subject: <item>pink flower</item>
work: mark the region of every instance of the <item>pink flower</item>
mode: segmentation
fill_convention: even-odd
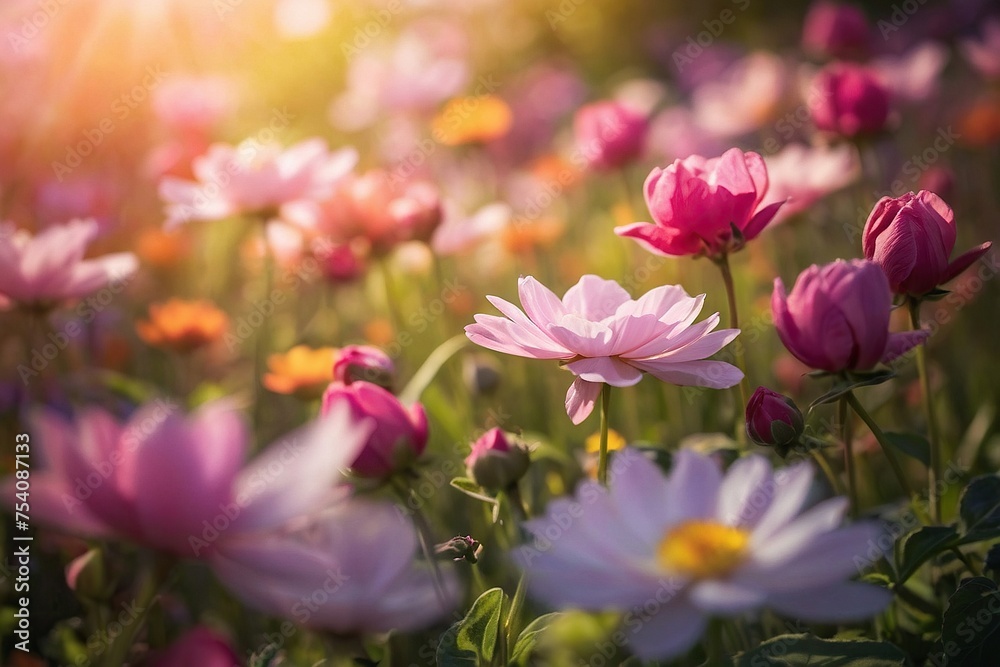
[[[527,448],[519,443],[512,444],[505,433],[500,428],[491,428],[472,444],[471,452],[465,459],[467,475],[477,484],[491,491],[507,489],[518,481],[527,471],[530,464],[530,458]]]
[[[418,537],[412,525],[402,520],[395,505],[350,499],[342,501],[295,531],[270,534],[263,539],[228,542],[215,560],[214,569],[220,580],[248,605],[267,613],[287,618],[309,627],[347,635],[416,630],[427,626],[454,610],[462,594],[453,569],[440,566],[440,593],[436,591],[431,564],[417,559]]]
[[[333,486],[363,444],[371,426],[352,420],[346,409],[336,409],[325,418],[276,443],[245,465],[249,439],[240,416],[226,402],[209,403],[187,418],[178,414],[176,406],[162,400],[142,406],[123,424],[100,408],[83,409],[72,424],[50,411],[37,414],[33,426],[47,467],[32,474],[32,516],[65,531],[87,536],[123,538],[179,556],[206,558],[226,540],[283,526],[292,519],[323,508],[336,495]],[[13,498],[14,478],[4,480],[5,497]]]
[[[803,28],[802,45],[804,50],[814,55],[836,58],[848,58],[863,57],[868,53],[871,31],[867,18],[861,9],[852,5],[822,0],[813,4],[806,15]]]
[[[983,25],[981,37],[968,39],[961,42],[959,47],[963,55],[976,70],[985,77],[991,79],[1000,79],[1000,19],[994,18]]]
[[[785,220],[812,207],[816,202],[830,194],[845,187],[853,182],[860,176],[861,170],[857,155],[851,146],[845,144],[834,148],[812,147],[801,144],[790,144],[774,155],[765,157],[769,180],[769,186],[764,203],[786,202],[774,217],[775,223]]]
[[[952,209],[933,192],[922,190],[918,194],[908,193],[898,198],[884,197],[875,205],[866,223],[863,234],[863,249],[866,257],[881,266],[889,280],[890,287],[895,293],[921,296],[956,277],[989,250],[991,243],[987,242],[968,251],[949,263],[949,259],[956,241],[956,229]]]
[[[762,206],[768,187],[767,169],[760,155],[732,148],[718,158],[706,159],[698,154],[676,161],[665,169],[655,168],[647,177],[644,188],[646,202],[655,223],[640,222],[614,228],[617,235],[635,239],[649,251],[663,255],[701,255],[716,256],[739,249],[744,241],[754,239],[774,217],[783,202]],[[733,234],[736,228],[739,238]]]
[[[323,397],[322,410],[324,414],[340,409],[337,405],[346,404],[354,417],[359,421],[369,417],[375,426],[365,439],[363,447],[356,452],[350,467],[352,471],[360,476],[378,478],[390,475],[409,465],[423,453],[428,440],[428,425],[423,406],[417,403],[407,408],[387,390],[375,384],[362,381],[347,385],[337,382],[330,384]],[[339,447],[340,443],[330,444]]]
[[[0,295],[22,305],[48,307],[70,299],[83,297],[115,281],[127,280],[138,268],[137,258],[130,252],[112,254],[89,260],[83,259],[88,244],[98,235],[98,224],[92,220],[73,220],[65,224],[51,226],[32,237],[27,231],[17,230],[9,223],[0,225],[0,288]]]
[[[159,190],[161,198],[167,202],[167,228],[194,220],[216,220],[237,215],[275,216],[283,205],[296,201],[321,197],[330,193],[334,184],[349,172],[357,162],[357,152],[349,147],[331,154],[322,139],[306,140],[284,150],[273,144],[263,145],[251,139],[237,146],[213,144],[207,153],[194,161],[193,168],[196,182],[166,176],[161,182]]]
[[[948,48],[938,42],[925,42],[903,54],[897,55],[886,55],[873,60],[870,67],[880,76],[881,82],[887,87],[893,99],[916,103],[925,101],[937,92],[940,75],[949,58]]]
[[[648,126],[647,117],[619,102],[610,100],[597,102],[581,107],[574,117],[574,130],[577,146],[588,163],[594,168],[610,170],[623,166],[637,159],[641,154]]]
[[[781,451],[795,444],[803,433],[804,427],[803,416],[793,400],[760,385],[755,391],[746,405],[745,416],[747,434],[753,442],[759,445],[776,447]]]
[[[717,137],[737,137],[757,130],[773,118],[786,88],[788,73],[785,64],[779,56],[767,52],[759,51],[742,58],[725,69],[719,76],[708,80],[697,87],[692,95],[693,114],[699,125],[706,131]]]
[[[704,295],[692,298],[679,286],[668,285],[656,288],[634,301],[617,282],[586,274],[561,299],[530,276],[520,279],[518,289],[523,312],[511,303],[494,296],[486,297],[505,317],[475,315],[476,323],[465,328],[469,340],[491,350],[530,358],[559,360],[577,377],[566,395],[566,412],[577,425],[591,413],[603,383],[623,387],[636,385],[646,371],[665,382],[681,385],[728,388],[739,382],[743,373],[726,362],[705,360],[739,335],[739,329],[712,331],[720,321],[717,313],[697,324],[692,324],[702,308]]]
[[[154,113],[160,121],[172,131],[185,135],[194,134],[200,136],[209,131],[230,113],[235,105],[235,92],[233,83],[226,78],[211,76],[186,76],[170,79],[157,86],[153,94],[152,104]]]
[[[350,345],[342,348],[336,353],[333,368],[333,380],[347,385],[357,381],[364,381],[379,385],[390,390],[395,381],[395,367],[391,358],[382,350],[373,346],[361,345]]]
[[[195,664],[201,667],[236,667],[241,664],[241,660],[235,652],[226,638],[216,632],[204,627],[197,627],[190,630],[174,642],[158,657],[151,663],[149,667],[187,667]]]
[[[863,66],[838,61],[822,69],[814,79],[808,102],[808,107],[814,123],[818,129],[850,138],[860,135],[877,133],[885,126],[890,111],[890,96],[888,90],[873,71]]]
[[[870,370],[881,362],[888,363],[929,337],[928,330],[889,334],[889,322],[892,306],[892,295],[884,273],[876,264],[865,260],[839,260],[823,266],[813,265],[799,275],[792,290],[788,296],[780,278],[775,279],[771,305],[776,328],[781,341],[794,356],[810,367],[834,373],[856,370]]]

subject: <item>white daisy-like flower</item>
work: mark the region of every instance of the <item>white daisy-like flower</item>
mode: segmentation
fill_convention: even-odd
[[[844,497],[833,498],[803,510],[814,474],[808,462],[775,471],[763,456],[750,455],[734,463],[725,475],[711,458],[686,449],[677,453],[669,476],[635,449],[618,452],[609,489],[589,480],[579,485],[575,497],[552,500],[544,517],[526,524],[535,539],[516,554],[528,577],[529,593],[553,607],[624,612],[623,630],[634,653],[644,659],[664,659],[683,654],[700,639],[711,617],[730,617],[763,608],[806,622],[835,623],[860,620],[880,613],[890,601],[892,593],[878,586],[851,581],[879,530],[876,524],[861,523],[840,527],[849,503]]]

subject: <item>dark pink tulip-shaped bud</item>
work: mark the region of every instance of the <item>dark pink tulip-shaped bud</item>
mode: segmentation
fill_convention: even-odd
[[[379,348],[365,345],[350,345],[342,348],[336,353],[333,368],[333,376],[335,381],[347,385],[357,381],[371,382],[391,391],[395,378],[395,367],[391,358]]]
[[[616,101],[601,101],[584,106],[577,111],[574,120],[574,131],[578,148],[592,168],[609,170],[623,166],[637,159],[641,154],[649,123],[644,115]]]
[[[412,464],[424,452],[428,437],[428,425],[423,406],[417,403],[407,408],[391,393],[378,385],[362,381],[356,381],[348,385],[338,382],[332,383],[324,394],[322,412],[327,415],[337,403],[345,402],[356,420],[370,419],[374,424],[374,428],[361,451],[350,467],[353,472],[362,477],[384,478]]]
[[[218,633],[203,627],[198,627],[189,631],[174,643],[161,655],[151,663],[151,667],[190,667],[194,665],[201,667],[236,667],[243,664],[226,639]]]
[[[776,329],[783,344],[798,359],[812,368],[834,373],[871,370],[881,362],[888,363],[927,338],[929,331],[915,331],[893,334],[888,333],[893,298],[886,276],[877,264],[864,260],[839,260],[823,266],[813,265],[800,274],[788,295],[780,278],[776,279],[771,303]]]
[[[505,489],[516,483],[527,471],[530,462],[527,449],[519,443],[511,443],[505,433],[500,428],[492,428],[472,444],[472,452],[465,459],[467,473],[471,479],[484,488],[495,491]]]
[[[881,266],[893,292],[921,297],[954,278],[989,250],[991,244],[987,242],[970,250],[949,262],[956,240],[956,232],[953,211],[942,199],[932,192],[923,190],[916,194],[911,192],[897,198],[883,197],[875,206],[866,223],[863,234],[863,249],[866,257]]]
[[[746,407],[745,417],[747,434],[755,444],[785,449],[794,445],[802,434],[804,429],[804,422],[802,414],[792,399],[762,386],[752,395]]]
[[[806,15],[803,28],[802,43],[803,49],[810,54],[826,58],[847,59],[863,58],[868,54],[871,29],[864,12],[856,6],[834,2],[822,1],[813,4]]]
[[[813,82],[808,101],[809,110],[814,123],[818,129],[849,138],[877,133],[885,126],[890,111],[890,94],[887,88],[872,71],[863,66],[844,62],[837,62],[827,66],[820,71]]]

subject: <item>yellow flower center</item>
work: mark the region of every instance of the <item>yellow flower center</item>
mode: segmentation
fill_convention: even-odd
[[[751,536],[747,531],[710,521],[690,520],[678,525],[667,533],[658,546],[658,560],[663,567],[675,573],[697,579],[715,578],[727,575],[744,560]]]

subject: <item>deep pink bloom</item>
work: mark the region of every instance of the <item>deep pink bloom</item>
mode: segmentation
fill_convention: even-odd
[[[885,126],[890,111],[890,93],[877,75],[871,70],[863,66],[844,62],[836,62],[825,67],[815,76],[809,96],[808,106],[814,123],[818,129],[850,138],[860,135],[877,133]]]
[[[318,198],[329,194],[334,184],[346,175],[356,164],[358,155],[354,149],[347,148],[331,153],[322,139],[306,140],[284,150],[273,144],[262,144],[251,138],[237,146],[213,144],[207,153],[194,161],[193,168],[196,180],[190,181],[169,177],[162,179],[159,189],[160,196],[167,204],[167,228],[195,220],[216,220],[237,215],[255,215],[276,216],[283,205],[306,199]]]
[[[846,144],[831,148],[815,147],[794,143],[787,146],[776,154],[765,157],[770,185],[764,203],[785,202],[774,218],[774,224],[785,220],[812,207],[816,202],[830,194],[843,188],[855,181],[862,173],[855,149]]]
[[[616,234],[635,239],[650,251],[661,255],[702,255],[715,256],[738,249],[742,241],[754,239],[774,217],[783,202],[762,206],[768,187],[768,171],[760,154],[733,148],[716,158],[707,159],[697,154],[675,162],[664,169],[656,168],[647,177],[644,188],[645,200],[655,223],[639,222],[615,228]],[[733,226],[737,229],[741,239],[734,239]]]
[[[174,642],[158,657],[151,663],[149,667],[188,667],[194,665],[201,667],[239,667],[242,663],[227,639],[218,633],[205,627],[197,627],[190,630]]]
[[[670,285],[655,288],[634,301],[617,282],[586,274],[561,299],[530,276],[521,278],[518,289],[523,312],[511,303],[494,296],[486,297],[505,317],[475,315],[476,323],[464,328],[470,340],[488,349],[529,358],[559,360],[577,377],[566,395],[566,412],[577,425],[590,414],[603,383],[623,387],[637,385],[645,372],[671,384],[723,388],[734,386],[743,377],[740,370],[726,362],[706,360],[739,335],[738,329],[713,330],[720,321],[717,313],[697,324],[692,324],[702,308],[704,295],[692,298],[680,286]]]
[[[748,401],[745,412],[746,430],[751,440],[759,445],[783,448],[793,445],[801,435],[804,429],[804,422],[802,414],[792,399],[760,385]]]
[[[249,437],[238,413],[226,402],[209,403],[187,418],[179,414],[177,406],[162,400],[142,406],[123,424],[98,407],[82,410],[72,425],[54,413],[42,412],[33,421],[46,468],[32,472],[32,517],[70,532],[88,536],[124,538],[180,556],[206,558],[229,539],[282,526],[290,520],[323,508],[335,495],[333,486],[365,441],[370,425],[352,419],[343,408],[274,444],[245,465]],[[7,498],[13,498],[14,478],[10,475],[1,486]]]
[[[889,334],[889,323],[892,306],[892,296],[886,276],[877,264],[864,260],[838,260],[823,266],[813,265],[800,274],[788,296],[780,278],[775,279],[771,305],[776,329],[783,344],[798,359],[812,368],[833,373],[870,370],[881,362],[888,363],[923,341],[930,335],[926,330]]]
[[[32,237],[27,231],[15,229],[11,223],[0,224],[0,293],[11,301],[26,305],[52,306],[66,300],[85,296],[115,281],[127,280],[138,268],[137,258],[131,252],[117,253],[87,260],[83,259],[87,246],[98,234],[98,224],[92,220],[74,220],[64,224],[51,226]]]
[[[956,240],[956,230],[953,211],[942,199],[932,192],[922,190],[916,194],[910,192],[897,198],[883,197],[874,207],[866,223],[863,234],[863,249],[865,256],[882,267],[894,292],[919,296],[956,277],[989,250],[991,243],[987,242],[968,251],[949,263]]]
[[[580,108],[575,115],[573,124],[577,147],[590,166],[599,169],[614,169],[625,165],[637,159],[641,155],[648,127],[648,121],[644,115],[617,101],[609,100],[592,103]]]
[[[395,367],[393,361],[385,352],[378,348],[366,345],[350,345],[342,348],[335,354],[333,369],[333,375],[334,381],[347,384],[358,381],[372,382],[390,390],[395,380]]]
[[[332,383],[324,393],[322,408],[324,414],[336,409],[339,404],[346,404],[357,420],[368,418],[374,423],[374,428],[366,438],[363,447],[356,455],[350,466],[353,472],[361,476],[379,478],[387,476],[412,463],[422,454],[427,444],[428,434],[427,418],[423,407],[418,402],[407,408],[392,393],[380,386],[359,380],[348,385],[337,382]]]
[[[867,18],[861,9],[852,5],[822,0],[811,6],[805,18],[802,37],[802,45],[804,50],[814,55],[833,58],[861,58],[868,54],[871,31]]]

